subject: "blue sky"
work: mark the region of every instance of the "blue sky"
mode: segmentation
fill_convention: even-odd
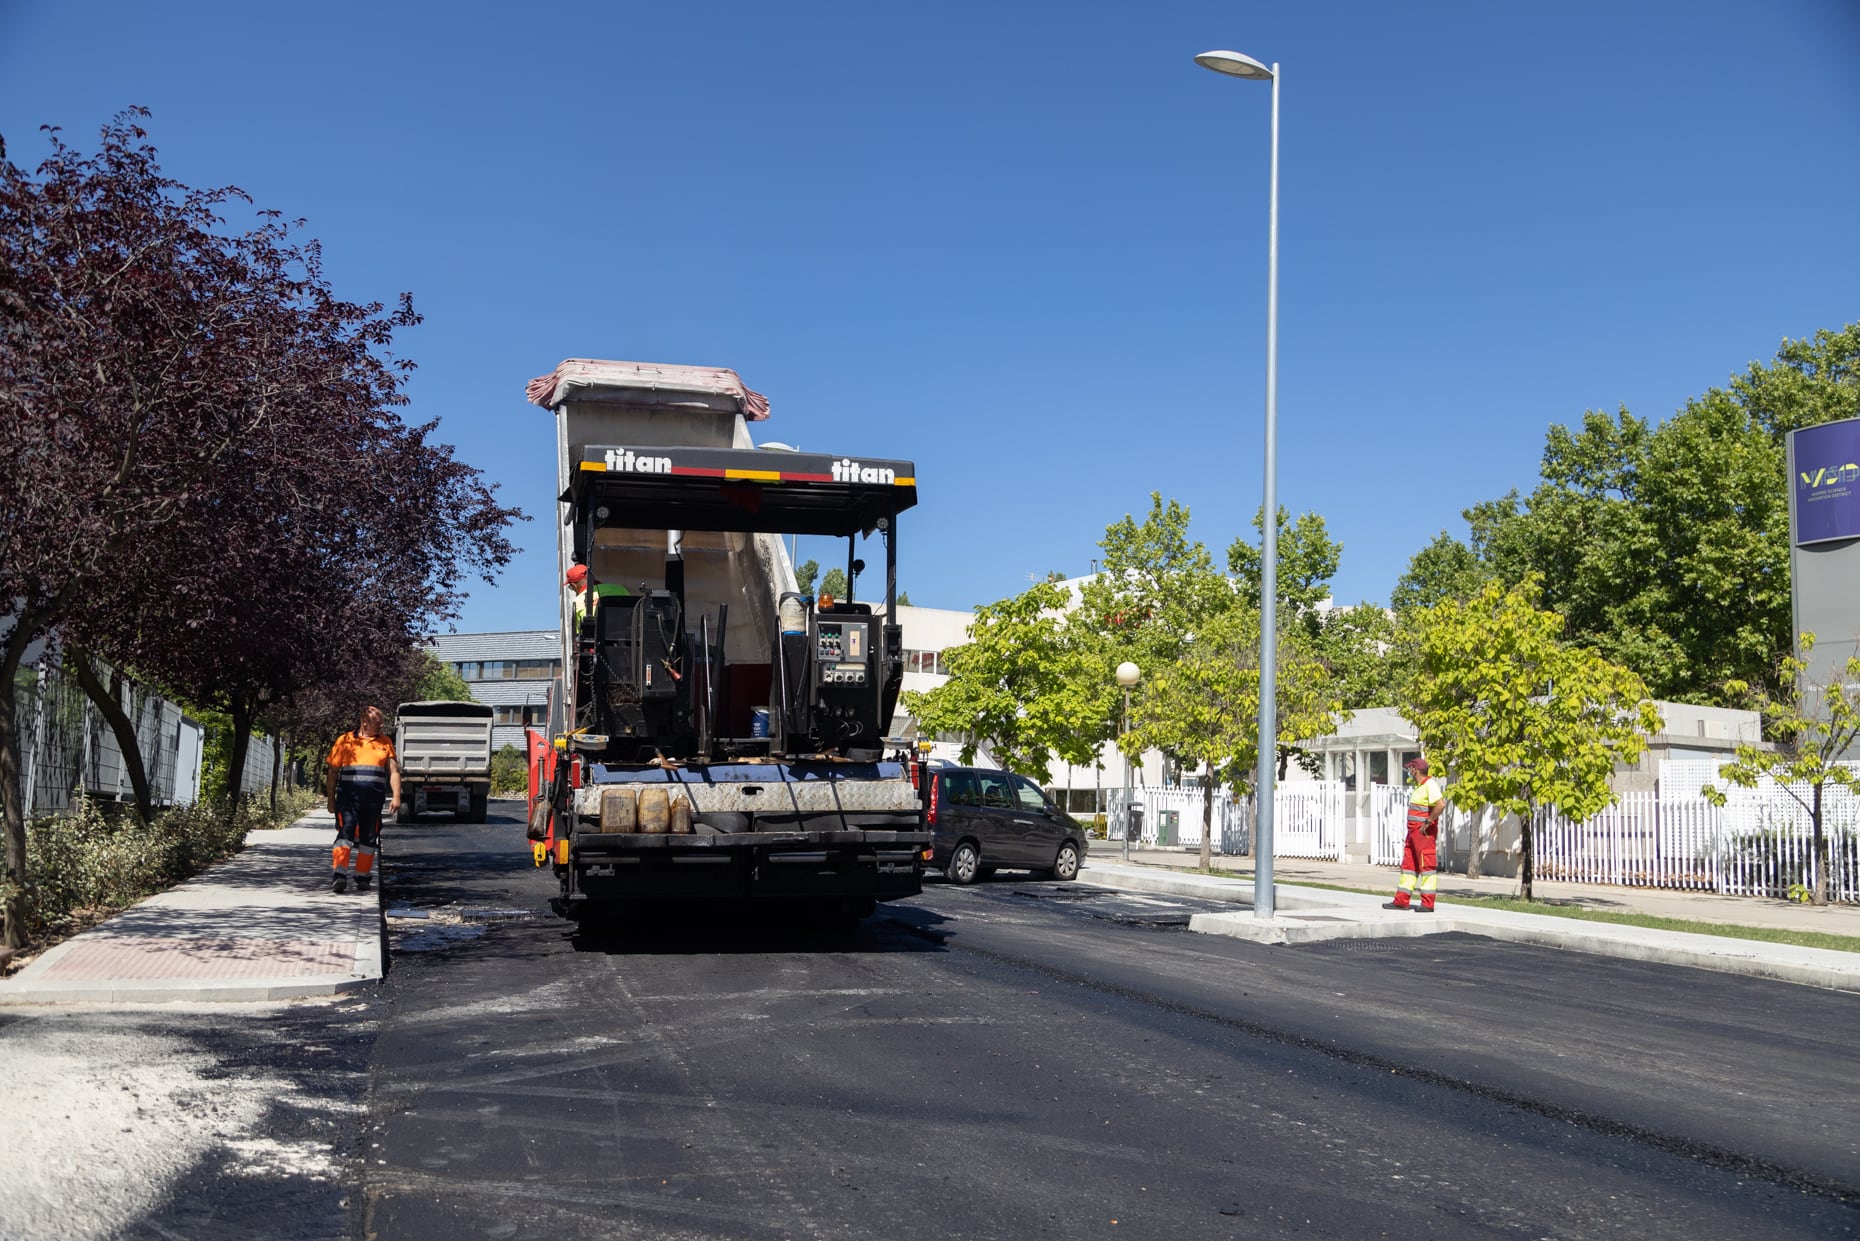
[[[143,103],[166,171],[190,184],[240,184],[263,206],[306,217],[344,297],[388,299],[409,289],[427,321],[400,342],[419,365],[412,408],[537,519],[515,532],[524,550],[495,587],[477,586],[458,629],[547,627],[555,610],[550,416],[524,403],[523,382],[572,356],[731,366],[774,404],[758,434],[813,450],[914,459],[922,503],[902,525],[900,583],[919,605],[964,608],[1015,593],[1046,571],[1086,572],[1106,523],[1145,510],[1152,489],[1191,506],[1195,533],[1220,557],[1261,501],[1269,89],[1196,68],[1195,52],[1228,46],[1283,65],[1279,501],[1322,513],[1344,548],[1337,598],[1384,601],[1412,554],[1474,502],[1535,484],[1545,428],[1599,407],[1658,417],[1793,337],[1860,319],[1860,4],[1853,0],[1570,0],[1554,5],[1336,0],[1275,6],[1204,3],[810,3],[281,5],[0,0],[0,128],[16,162],[37,162],[47,122],[84,147],[114,110]]]

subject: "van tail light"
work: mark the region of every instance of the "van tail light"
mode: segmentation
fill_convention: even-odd
[[[939,777],[932,773],[927,773],[929,792],[927,810],[927,824],[934,826],[938,820],[939,795],[941,782]]]

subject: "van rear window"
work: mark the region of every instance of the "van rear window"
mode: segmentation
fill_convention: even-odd
[[[950,803],[960,805],[979,805],[980,799],[974,772],[965,771],[940,773],[938,779],[943,782],[943,792]]]

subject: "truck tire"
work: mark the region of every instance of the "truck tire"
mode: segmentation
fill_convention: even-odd
[[[481,824],[487,822],[488,812],[488,790],[475,790],[470,795],[470,804],[469,821]]]
[[[414,817],[413,806],[413,797],[411,793],[401,801],[395,812],[395,823],[404,825],[412,822]]]

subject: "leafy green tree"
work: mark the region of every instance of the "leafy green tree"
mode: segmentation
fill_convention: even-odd
[[[1391,594],[1391,608],[1398,614],[1431,607],[1443,601],[1465,601],[1474,596],[1493,577],[1493,570],[1465,543],[1443,531],[1413,557]]]
[[[1096,746],[1107,737],[1107,690],[1097,674],[1096,645],[1068,609],[1069,593],[1054,584],[1041,582],[1017,596],[978,608],[966,642],[945,652],[950,679],[930,692],[906,692],[901,700],[922,731],[935,736],[961,737],[963,762],[971,762],[980,743],[986,742],[1003,767],[1044,781],[1054,757],[1081,767],[1096,762]]]
[[[1277,514],[1277,539],[1276,592],[1282,613],[1298,619],[1309,636],[1315,638],[1322,625],[1317,608],[1330,594],[1330,581],[1340,565],[1342,546],[1329,538],[1324,517],[1314,512],[1304,513],[1294,523],[1283,505]],[[1227,551],[1228,568],[1237,582],[1242,599],[1255,610],[1260,609],[1264,553],[1259,540],[1236,539]],[[1263,538],[1264,506],[1254,516],[1253,525]]]
[[[1852,416],[1860,409],[1860,323],[1783,344],[1771,364],[1754,364],[1728,384],[1693,399],[1657,428],[1627,412],[1585,414],[1579,427],[1552,426],[1546,438],[1540,485],[1525,499],[1514,494],[1466,510],[1477,567],[1507,586],[1539,574],[1547,602],[1569,619],[1568,637],[1636,670],[1659,697],[1725,703],[1730,682],[1760,685],[1774,696],[1785,688],[1771,680],[1791,639],[1784,435],[1790,430]],[[1414,564],[1395,597],[1399,610],[1454,593],[1440,585],[1472,576],[1455,550],[1438,545],[1437,563]]]
[[[1237,601],[1230,609],[1205,617],[1177,659],[1159,667],[1142,682],[1132,705],[1132,727],[1118,744],[1132,758],[1153,747],[1190,766],[1206,767],[1200,863],[1205,870],[1212,861],[1212,805],[1217,782],[1242,792],[1251,788],[1258,761],[1260,686],[1260,617],[1257,611]],[[1275,673],[1278,743],[1287,748],[1298,740],[1331,733],[1343,712],[1324,666],[1298,624],[1282,625]]]
[[[1188,537],[1189,510],[1175,501],[1164,502],[1159,493],[1152,493],[1150,512],[1140,524],[1128,515],[1108,526],[1100,546],[1104,553],[1101,571],[1082,586],[1080,610],[1103,640],[1100,671],[1109,683],[1111,669],[1126,658],[1134,661],[1148,674],[1175,659],[1185,643],[1207,617],[1226,611],[1234,602],[1235,590],[1216,570],[1205,545]]]
[[[900,591],[897,597],[897,603],[899,607],[913,606],[909,597],[908,592]]]
[[[795,569],[798,591],[804,595],[812,595],[820,570],[818,562],[812,558],[802,563]]]
[[[1336,698],[1349,710],[1394,705],[1398,695],[1398,681],[1405,664],[1394,618],[1380,606],[1366,603],[1352,607],[1335,608],[1324,615],[1313,643],[1316,654],[1328,669]]]
[[[1519,817],[1522,837],[1521,894],[1533,900],[1534,843],[1531,816],[1538,807],[1550,807],[1570,819],[1586,819],[1617,799],[1609,781],[1617,763],[1635,762],[1662,721],[1640,677],[1590,650],[1562,642],[1563,617],[1536,607],[1540,587],[1535,577],[1509,589],[1493,582],[1467,603],[1445,602],[1412,617],[1416,640],[1416,673],[1404,688],[1403,714],[1414,723],[1425,746],[1452,775],[1448,798],[1465,809],[1485,804]]]
[[[839,568],[828,569],[819,585],[819,594],[829,595],[838,601],[848,598],[848,584],[845,572]]]
[[[1737,746],[1735,761],[1721,770],[1727,782],[1753,788],[1764,775],[1771,776],[1810,816],[1813,831],[1814,879],[1808,898],[1817,906],[1828,902],[1829,848],[1824,824],[1825,790],[1832,786],[1860,793],[1860,775],[1841,761],[1860,741],[1860,656],[1850,657],[1837,677],[1821,687],[1809,684],[1807,656],[1815,646],[1816,634],[1803,632],[1799,639],[1800,655],[1784,655],[1774,681],[1787,688],[1780,693],[1736,683],[1728,687],[1761,712],[1767,734],[1778,744],[1776,750],[1763,750],[1745,743]],[[1707,799],[1722,807],[1726,799],[1722,790],[1708,784],[1702,791]]]
[[[469,685],[452,666],[439,660],[430,652],[420,652],[418,674],[412,690],[414,701],[474,701]],[[391,705],[383,709],[391,713]]]
[[[526,793],[528,789],[528,763],[524,752],[514,745],[505,745],[492,754],[490,772],[490,787],[493,794],[505,795]]]

